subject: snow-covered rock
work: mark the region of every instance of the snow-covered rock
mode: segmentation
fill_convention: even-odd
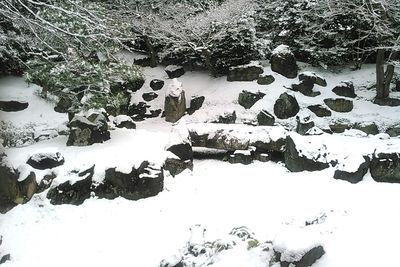
[[[229,71],[227,77],[227,81],[250,81],[257,80],[259,76],[259,75],[263,73],[263,67],[258,63],[260,62],[252,62],[249,64],[237,66],[231,67],[230,66]]]
[[[273,126],[275,123],[275,117],[267,111],[266,110],[262,110],[258,113],[257,117],[257,121],[259,126]]]
[[[135,129],[136,129],[136,125],[132,119],[132,118],[126,115],[119,115],[114,118],[114,123],[117,128]]]
[[[27,164],[28,164],[34,168],[37,169],[41,170],[54,168],[60,166],[64,164],[64,157],[58,152],[53,153],[49,152],[44,152],[42,153],[38,153],[34,154],[28,159]]]
[[[358,95],[355,94],[354,86],[352,82],[348,81],[344,82],[342,82],[338,85],[333,88],[332,90],[336,95],[341,96],[347,97],[354,98]]]
[[[203,96],[192,96],[191,100],[190,101],[190,105],[187,111],[189,115],[193,114],[193,113],[201,108],[205,100],[205,97]]]
[[[270,58],[271,67],[272,71],[276,72],[288,78],[295,78],[297,75],[298,71],[298,67],[294,55],[291,51],[289,47],[286,45],[279,45],[279,46],[275,48],[272,52],[271,59]]]
[[[254,93],[244,90],[239,94],[238,101],[239,105],[240,105],[246,109],[247,109],[251,108],[254,104],[265,96],[265,94],[260,92]]]
[[[154,91],[158,91],[162,89],[164,85],[164,81],[159,79],[153,79],[152,81],[151,79],[150,86]]]
[[[330,99],[325,99],[324,102],[330,109],[337,112],[346,113],[351,112],[353,109],[353,101],[351,100],[346,99],[342,98],[328,98]]]
[[[274,105],[274,112],[276,116],[280,119],[286,119],[292,117],[293,117],[299,112],[300,108],[298,103],[295,97],[286,93],[282,93],[276,101]]]
[[[254,126],[234,124],[229,125],[225,124],[199,123],[195,124],[188,124],[188,127],[193,147],[203,147],[227,150],[230,151],[241,150],[245,150],[252,146],[253,146],[259,151],[273,151],[282,152],[284,149],[285,141],[287,133],[283,127],[279,126]]]
[[[175,77],[168,86],[166,93],[164,106],[165,118],[166,122],[176,122],[185,114],[186,110],[186,102],[185,93],[182,86],[182,82],[181,84]]]
[[[95,143],[101,143],[110,139],[110,133],[108,130],[107,118],[103,114],[94,112],[87,117],[78,115],[75,115],[73,119],[69,122],[70,132],[69,137],[67,142],[67,146],[84,146],[91,145]]]
[[[302,81],[307,81],[313,84],[314,86],[314,84],[324,87],[328,86],[325,78],[319,75],[314,72],[308,71],[306,71],[299,74],[299,80]]]
[[[1,101],[0,102],[0,110],[7,112],[14,112],[21,111],[28,108],[29,104],[28,102],[11,100],[7,101],[3,100]]]
[[[380,149],[374,153],[371,161],[370,168],[371,175],[374,180],[379,182],[383,182],[400,183],[400,151],[392,151],[394,152],[386,151],[382,150],[384,149]]]
[[[351,183],[356,183],[360,182],[368,171],[370,163],[370,161],[369,157],[365,156],[364,157],[363,156],[364,160],[363,162],[359,157],[363,157],[359,154],[358,158],[354,158],[355,156],[347,158],[345,162],[342,162],[337,165],[337,168],[334,174],[334,178],[336,179],[345,180]],[[360,162],[358,169],[353,163],[349,164],[350,168],[348,167],[346,163],[349,162],[355,162],[353,161]]]
[[[184,75],[185,71],[183,67],[182,66],[172,65],[168,65],[165,69],[165,71],[170,79],[178,78],[183,75]]]

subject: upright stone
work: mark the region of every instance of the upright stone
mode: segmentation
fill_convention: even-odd
[[[186,104],[185,93],[182,87],[182,83],[180,82],[175,78],[174,78],[171,83],[167,89],[167,94],[165,98],[165,103],[164,107],[165,113],[165,118],[167,122],[171,122],[175,123],[176,122],[185,114],[186,110]]]

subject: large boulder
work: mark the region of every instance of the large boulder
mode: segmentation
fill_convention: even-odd
[[[379,132],[379,130],[377,126],[374,122],[361,122],[363,123],[358,123],[354,124],[352,128],[355,129],[359,130],[367,134],[374,135],[378,134]]]
[[[400,99],[392,98],[375,98],[374,103],[381,106],[388,106],[393,107],[400,106]]]
[[[186,169],[193,170],[193,153],[191,140],[189,132],[185,120],[181,121],[171,129],[170,138],[165,150],[170,152],[170,156],[168,156],[164,164],[164,169],[169,171],[172,176],[175,176],[181,172]]]
[[[259,75],[263,73],[263,69],[261,65],[254,63],[250,63],[250,64],[231,67],[230,66],[229,71],[227,77],[227,81],[250,81],[257,80],[259,76]]]
[[[274,76],[269,74],[260,74],[257,79],[257,83],[261,85],[267,85],[272,84],[275,80]]]
[[[5,152],[4,148],[0,143],[0,213],[4,213],[11,209],[17,205],[16,201],[19,195],[18,178],[18,174],[11,164]]]
[[[373,179],[378,182],[383,182],[400,183],[400,154],[396,152],[390,153],[384,152],[382,153],[374,153],[371,161],[370,168],[370,172]]]
[[[161,90],[162,89],[164,85],[164,81],[159,79],[153,79],[150,83],[150,87],[155,91]]]
[[[370,161],[369,157],[364,156],[364,157],[360,156],[358,157],[349,158],[348,157],[347,162],[338,164],[337,168],[334,174],[334,178],[347,181],[351,183],[357,183],[361,181],[366,173],[368,172],[369,164],[370,166]]]
[[[297,91],[301,93],[306,96],[313,97],[315,97],[321,94],[320,92],[313,91],[314,83],[310,80],[303,80],[293,84],[292,83],[291,88],[292,90],[297,92]]]
[[[273,126],[275,123],[275,117],[269,113],[269,112],[265,110],[261,110],[258,114],[257,117],[257,121],[259,126]]]
[[[43,153],[37,153],[33,155],[28,159],[27,164],[31,166],[36,169],[42,170],[54,168],[60,166],[64,164],[64,158],[59,152],[53,153],[49,152],[45,152]]]
[[[187,111],[190,115],[201,108],[205,100],[205,97],[203,96],[194,96],[191,98],[190,105]]]
[[[393,137],[400,136],[400,124],[396,124],[391,126],[386,129],[386,133],[391,137]]]
[[[25,109],[29,106],[29,102],[11,100],[9,101],[0,101],[0,110],[8,112],[14,112],[21,111]]]
[[[255,147],[257,152],[283,152],[285,147],[285,143],[287,132],[283,127],[277,126],[255,126],[257,127],[246,125],[228,125],[208,123],[197,123],[195,124],[189,124],[188,128],[193,148],[194,147],[204,147],[229,151],[242,150],[246,150],[250,147]]]
[[[296,132],[300,134],[301,135],[305,135],[309,130],[315,126],[315,124],[311,119],[309,116],[301,116],[303,117],[296,116],[296,123],[297,121],[296,128]]]
[[[289,47],[285,45],[279,45],[278,47],[273,50],[270,61],[272,71],[276,72],[288,78],[297,78],[298,68],[294,54],[290,51]]]
[[[265,94],[260,92],[254,93],[244,90],[239,94],[238,101],[238,103],[246,109],[247,109],[251,108],[254,104],[265,96]]]
[[[331,110],[342,113],[347,113],[352,111],[353,109],[353,101],[342,98],[338,98],[334,99],[332,98],[328,98],[330,99],[325,99],[324,102]]]
[[[143,93],[142,96],[143,100],[144,100],[148,102],[153,100],[157,98],[158,96],[158,94],[153,92],[148,92],[150,93]]]
[[[113,199],[120,196],[130,200],[136,200],[149,197],[156,195],[163,190],[164,180],[162,168],[145,161],[137,168],[133,167],[129,173],[119,171],[115,168],[110,168],[105,171],[105,177],[103,182],[93,189],[96,195],[101,198]]]
[[[168,65],[165,69],[165,71],[170,79],[178,78],[184,75],[185,71],[183,67],[182,66],[172,65]]]
[[[342,82],[331,90],[337,95],[347,97],[354,98],[358,95],[355,94],[354,86],[352,82],[348,81],[346,82]]]
[[[320,117],[328,117],[332,115],[332,112],[326,108],[321,105],[313,105],[306,107],[311,111],[317,116]]]
[[[319,75],[314,72],[312,72],[306,71],[308,72],[303,72],[299,74],[299,80],[302,81],[306,81],[309,83],[316,84],[320,86],[325,87],[327,86],[327,82],[326,82],[325,78]]]
[[[284,93],[280,95],[280,96],[277,100],[274,105],[274,112],[276,116],[280,119],[286,119],[294,116],[299,112],[300,108],[297,101],[295,97],[290,95],[286,93]]]
[[[165,99],[164,111],[165,113],[165,120],[168,122],[176,122],[185,114],[186,110],[186,104],[185,93],[182,87],[182,83],[177,80],[178,79],[173,79],[172,83],[169,85]]]
[[[74,117],[69,123],[70,130],[70,134],[67,142],[67,146],[84,146],[91,145],[95,143],[101,143],[110,139],[110,133],[108,130],[108,126],[106,117],[100,113],[93,113],[87,117],[76,115]]]
[[[47,194],[47,198],[50,199],[50,203],[54,205],[68,204],[77,205],[81,205],[86,199],[90,198],[91,194],[92,178],[94,174],[94,170],[95,166],[94,165],[90,168],[82,171],[78,173],[76,178],[75,176],[75,182],[67,181],[51,188],[50,189]]]
[[[286,166],[291,172],[312,171],[317,171],[325,169],[330,166],[326,159],[326,152],[321,148],[318,154],[313,151],[309,153],[303,148],[304,144],[301,139],[298,138],[298,134],[293,133],[286,138],[286,148],[284,154],[285,162]]]

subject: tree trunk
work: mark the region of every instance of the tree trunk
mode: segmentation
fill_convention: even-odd
[[[385,55],[385,50],[383,49],[378,49],[377,53],[376,66],[376,98],[379,99],[383,99],[388,97],[389,93],[386,89],[385,82],[385,73],[384,69]]]
[[[398,55],[398,51],[392,51],[389,57],[387,66],[385,71],[384,65],[385,61],[385,50],[383,49],[378,49],[377,53],[376,68],[376,86],[377,94],[376,98],[380,99],[384,99],[389,97],[389,94],[390,86],[394,73],[395,67],[391,61],[396,59]]]
[[[150,67],[152,67],[152,68],[157,66],[157,55],[155,51],[154,47],[151,42],[149,38],[146,36],[144,36],[145,43],[148,51],[150,55]]]
[[[210,51],[207,49],[205,48],[201,50],[202,54],[203,55],[205,64],[207,68],[210,72],[212,76],[214,76],[216,75],[215,70],[212,64],[211,63],[211,58]]]

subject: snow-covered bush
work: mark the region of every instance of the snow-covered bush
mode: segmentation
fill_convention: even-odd
[[[25,76],[27,81],[42,86],[44,95],[48,92],[59,97],[68,99],[73,109],[77,110],[81,109],[100,108],[105,108],[107,104],[117,108],[123,106],[127,106],[129,97],[125,94],[127,90],[136,90],[140,88],[144,81],[144,77],[141,68],[135,65],[130,66],[116,62],[94,62],[77,57],[68,61],[47,61],[36,59],[28,62],[29,69],[27,71]]]
[[[10,122],[8,122],[0,121],[0,140],[1,144],[5,147],[15,147],[32,144],[35,142],[34,139],[35,132],[34,125],[30,124],[25,125],[27,126],[21,127],[17,127]]]

